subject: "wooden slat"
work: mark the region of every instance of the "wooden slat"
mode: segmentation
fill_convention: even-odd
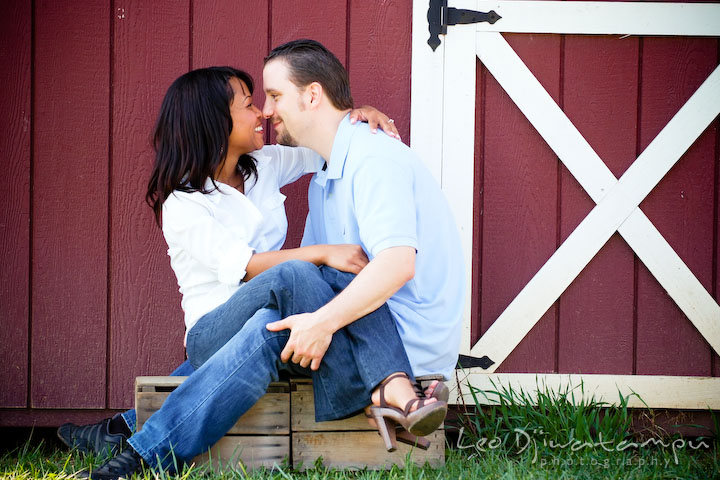
[[[370,104],[380,109],[395,120],[399,132],[405,143],[409,143],[410,109],[411,38],[408,34],[411,30],[412,2],[397,0],[392,0],[384,3],[370,2],[350,2],[348,41],[349,49],[349,75],[355,105]]]
[[[322,431],[358,431],[373,430],[364,414],[359,414],[346,419],[326,422],[315,422],[314,398],[312,385],[304,382],[300,383],[293,381],[291,386],[292,390],[291,395],[291,428],[293,432]]]
[[[247,411],[227,433],[229,435],[286,435],[290,433],[290,403],[289,386],[287,382],[272,382],[269,387],[268,391],[273,393],[267,393],[251,408]],[[135,404],[138,430],[140,429],[147,419],[160,408],[171,392],[188,377],[138,377],[136,382]]]
[[[133,382],[136,375],[168,374],[183,361],[184,324],[175,275],[170,268],[166,245],[151,210],[144,201],[154,157],[149,140],[162,98],[171,82],[188,69],[189,29],[189,0],[172,0],[158,4],[132,0],[119,6],[113,18],[113,90],[111,220],[110,372],[109,381],[109,403],[112,408],[131,408],[133,400]]]
[[[0,130],[4,133],[0,137],[0,165],[4,173],[0,178],[0,190],[4,195],[3,206],[0,210],[0,223],[3,233],[0,239],[0,263],[3,269],[0,279],[0,322],[3,332],[3,338],[0,342],[0,359],[4,365],[0,372],[0,407],[27,407],[28,377],[29,316],[30,234],[31,108],[31,38],[32,16],[31,3],[20,0],[0,3],[0,66],[0,90],[4,92],[0,104]]]
[[[633,374],[634,253],[619,234],[615,234],[561,296],[559,314],[558,371],[562,373],[602,373]],[[610,37],[566,36],[564,42],[563,111],[616,177],[620,177],[636,158],[636,141],[639,40],[631,38],[620,41]],[[563,168],[561,180],[561,241],[567,237],[594,206],[593,200],[567,169]]]
[[[425,462],[436,468],[442,467],[445,462],[444,454],[445,450],[444,432],[439,430],[426,437],[431,443],[429,450],[423,450],[398,442],[398,450],[390,453],[385,450],[383,441],[376,432],[303,432],[293,433],[292,438],[293,467],[302,470],[312,468],[317,458],[322,457],[322,463],[325,467],[343,469],[388,469],[395,465],[403,467],[408,456],[411,462],[422,466]]]
[[[529,33],[562,33],[601,34],[720,36],[720,7],[716,4],[684,3],[624,2],[589,2],[575,1],[571,2],[549,1],[501,1],[478,1],[478,8],[483,11],[494,10],[503,17],[494,24],[480,23],[477,27],[478,31]]]
[[[720,378],[710,377],[696,377],[641,375],[600,375],[532,374],[487,374],[478,369],[467,369],[460,374],[456,382],[448,385],[451,389],[451,399],[458,398],[458,383],[461,401],[472,406],[475,402],[467,383],[477,389],[489,391],[499,391],[511,386],[517,393],[521,390],[534,400],[538,389],[562,392],[572,388],[578,402],[582,398],[592,399],[614,405],[619,405],[620,394],[627,398],[627,406],[631,408],[655,408],[708,410],[720,410]],[[498,396],[488,395],[488,400],[481,394],[477,394],[478,401],[482,404],[493,404]]]
[[[324,422],[315,422],[314,397],[311,379],[296,378],[291,380],[290,386],[291,390],[291,428],[293,432],[300,431],[304,432],[313,431],[375,431],[376,429],[369,424],[367,417],[362,413],[346,419]],[[442,376],[427,375],[415,378],[423,387],[427,387],[433,380],[442,380]]]
[[[301,38],[309,38],[317,40],[334,53],[343,64],[347,66],[347,2],[329,2],[322,0],[305,0],[300,8],[296,0],[273,0],[270,45],[273,48],[288,41]],[[306,177],[282,189],[287,198],[285,203],[288,219],[288,233],[284,248],[290,248],[298,246],[302,237],[307,211],[307,192],[310,176]],[[270,139],[274,141],[274,133]]]
[[[251,408],[250,408],[226,434],[231,435],[278,435],[289,434],[290,413],[289,406],[289,393],[267,393]],[[160,409],[171,392],[137,392],[135,406],[137,413],[137,424],[139,430],[150,416]]]
[[[34,110],[33,221],[32,244],[32,380],[31,403],[32,407],[54,407],[91,408],[106,407],[106,348],[108,225],[108,175],[110,79],[109,74],[110,2],[96,0],[78,3],[35,2]]]
[[[255,90],[253,96],[254,103],[261,109],[264,101],[264,93],[262,87],[262,75],[263,59],[268,50],[268,16],[269,0],[255,0],[250,8],[248,2],[240,2],[233,0],[218,0],[211,2],[192,2],[193,11],[192,42],[192,69],[214,66],[228,65],[245,71],[250,74],[255,82]],[[238,28],[239,19],[243,28]]]
[[[442,95],[443,101],[442,108],[433,115],[442,113],[445,123],[442,129],[442,160],[440,174],[440,185],[452,212],[460,235],[462,254],[464,259],[466,293],[463,314],[463,327],[461,333],[460,353],[467,354],[470,346],[471,296],[469,292],[472,276],[471,270],[473,246],[472,240],[473,222],[473,203],[467,200],[473,198],[473,177],[468,173],[473,170],[474,158],[472,154],[475,129],[474,120],[475,104],[474,100],[475,86],[475,58],[473,37],[474,29],[472,25],[459,25],[446,38],[444,56],[445,66],[452,65],[452,74],[444,78]],[[457,122],[449,129],[448,119],[456,116],[462,118],[463,122]],[[457,2],[458,7],[472,7],[475,2]]]
[[[487,331],[517,294],[552,254],[557,244],[557,158],[494,78],[491,63],[485,97],[484,182],[482,187],[484,207],[482,216],[476,216],[477,221],[483,221],[482,267],[481,332]],[[501,371],[527,371],[550,372],[555,371],[556,336],[555,327],[556,306],[552,306],[542,317],[528,338],[509,356]],[[560,99],[560,39],[556,37],[508,35],[508,42],[524,61],[553,98]],[[485,49],[485,39],[477,38],[477,47]],[[479,59],[488,64],[484,54]]]
[[[228,435],[220,439],[208,452],[194,458],[192,462],[199,465],[211,463],[214,471],[253,469],[262,467],[271,468],[282,465],[284,461],[290,457],[290,436],[232,436]]]
[[[679,163],[650,194],[642,204],[642,209],[696,276],[701,289],[712,292],[714,197],[715,180],[711,174],[717,159],[714,149],[718,122],[708,129],[683,156]],[[705,80],[717,65],[717,41],[706,39],[649,39],[643,40],[641,103],[640,150],[644,149],[667,122]],[[685,315],[664,293],[655,278],[641,265],[638,271],[637,302],[638,330],[637,347],[637,374],[711,375],[710,350],[706,341],[696,327],[688,322]],[[718,336],[713,344],[717,350],[720,346],[720,308],[716,307],[705,317],[715,323]],[[704,304],[694,299],[698,308]]]
[[[420,0],[414,0],[412,18],[412,49],[411,104],[410,145],[440,184],[441,178],[442,152],[442,133],[443,117],[437,113],[442,111],[443,105],[444,77],[444,59],[445,45],[444,41],[434,52],[427,44],[427,3]]]

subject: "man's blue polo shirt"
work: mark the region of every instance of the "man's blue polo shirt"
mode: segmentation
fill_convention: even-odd
[[[371,261],[380,251],[390,247],[409,246],[416,248],[415,277],[387,301],[397,322],[397,326],[415,375],[441,373],[448,379],[456,365],[459,350],[465,287],[464,267],[459,234],[447,202],[436,181],[414,152],[401,142],[382,133],[372,134],[366,123],[351,125],[347,115],[341,123],[335,138],[327,169],[316,174],[309,186],[309,213],[302,244],[361,244]]]

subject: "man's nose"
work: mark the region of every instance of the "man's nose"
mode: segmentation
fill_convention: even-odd
[[[270,104],[270,100],[266,98],[264,105],[263,104],[262,114],[264,118],[271,118],[273,114],[273,110]]]

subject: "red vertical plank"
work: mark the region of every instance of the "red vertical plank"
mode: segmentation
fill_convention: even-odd
[[[0,178],[0,188],[4,198],[0,216],[3,234],[0,240],[0,263],[3,267],[0,276],[0,328],[3,333],[0,342],[0,361],[4,365],[0,372],[0,407],[23,407],[27,405],[28,371],[29,260],[30,192],[30,178],[31,64],[31,32],[32,18],[31,3],[20,0],[15,0],[0,4],[0,63],[3,67],[0,71],[0,91],[5,92],[0,101],[0,130],[3,134],[0,138],[0,151],[4,152],[0,160],[0,167],[4,173]]]
[[[641,205],[642,209],[708,291],[712,288],[714,197],[714,152],[717,124],[713,124],[695,143]],[[717,41],[709,39],[667,38],[644,39],[642,54],[641,110],[640,150],[647,146],[707,77],[717,64]],[[709,375],[711,366],[709,345],[669,297],[644,266],[640,265],[638,275],[637,374],[693,375]]]
[[[476,57],[476,92],[474,152],[473,193],[473,228],[471,278],[471,291],[466,293],[470,295],[471,307],[471,321],[470,342],[473,346],[481,336],[483,291],[482,287],[484,231],[483,226],[484,210],[485,126],[487,111],[485,103],[488,72],[481,61]]]
[[[482,271],[481,332],[486,331],[556,249],[557,225],[557,158],[543,139],[489,73],[484,91],[486,96],[477,100],[485,104],[483,195]],[[549,372],[555,369],[555,307],[553,305],[497,371],[511,372]],[[560,39],[556,36],[528,35],[506,35],[507,40],[554,99],[559,95]]]
[[[151,210],[144,201],[149,176],[154,158],[149,139],[164,94],[174,79],[189,70],[190,6],[188,0],[170,0],[152,4],[138,0],[126,1],[113,14],[113,112],[111,212],[111,323],[109,404],[111,408],[126,408],[133,405],[133,379],[139,375],[166,375],[183,360],[184,321],[175,277],[170,267],[166,246]]]
[[[32,382],[31,403],[33,407],[101,408],[105,405],[107,285],[109,70],[109,23],[110,7],[108,1],[91,1],[78,4],[38,0],[35,4],[35,26],[34,157],[32,267]]]
[[[349,73],[353,96],[356,105],[370,104],[380,109],[396,121],[396,125],[402,138],[409,142],[410,102],[411,37],[412,2],[395,0],[381,3],[371,2],[352,2],[350,14],[349,47]],[[388,42],[389,37],[394,41]]]
[[[634,254],[619,234],[615,234],[581,273],[561,297],[559,313],[559,371],[563,373],[601,373],[632,374],[633,361]],[[632,38],[585,36],[567,36],[565,40],[565,60],[563,90],[564,110],[569,118],[615,176],[619,178],[636,159],[636,138],[638,67],[638,39]],[[563,167],[561,194],[561,241],[565,240],[595,205],[575,178]]]
[[[268,0],[238,2],[234,0],[220,0],[213,2],[193,2],[192,61],[192,69],[210,66],[229,65],[243,70],[249,73],[255,82],[254,102],[261,108],[264,97],[262,86],[262,75],[263,59],[267,53],[268,41]]]
[[[306,0],[300,3],[293,0],[273,0],[271,7],[272,20],[271,27],[270,49],[289,41],[301,38],[310,38],[320,42],[337,56],[340,61],[347,67],[346,46],[347,7],[346,2],[328,2],[321,0]],[[286,207],[288,218],[288,236],[285,246],[290,248],[298,246],[302,237],[307,211],[307,190],[310,176],[306,177],[283,189],[283,193],[287,196]]]
[[[720,120],[716,119],[714,123],[714,127],[716,132],[715,161],[715,193],[714,197],[715,219],[715,225],[714,236],[716,244],[714,260],[715,264],[714,285],[713,284],[715,301],[720,303]],[[712,351],[713,376],[720,376],[720,353]],[[720,40],[718,43],[718,49],[720,52]]]
[[[714,297],[716,302],[720,302],[720,121],[716,119],[714,123],[716,131],[715,166],[715,194],[714,198],[715,214],[715,230],[714,237],[716,241],[714,263],[715,261],[715,274],[714,276],[715,282],[713,286],[714,290]],[[713,376],[720,376],[720,353],[712,351]]]

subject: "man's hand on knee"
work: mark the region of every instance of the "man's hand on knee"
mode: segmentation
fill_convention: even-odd
[[[332,340],[333,330],[314,313],[304,313],[291,316],[279,321],[267,324],[266,328],[270,331],[278,331],[290,329],[291,333],[287,343],[281,354],[281,360],[286,364],[289,360],[305,368],[309,367],[313,370],[317,370]]]

